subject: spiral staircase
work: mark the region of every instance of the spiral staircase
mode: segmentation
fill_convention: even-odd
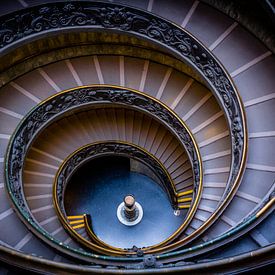
[[[245,1],[143,0],[85,1],[14,0],[0,2],[0,81],[0,274],[36,273],[41,274],[76,274],[95,273],[126,274],[169,273],[212,273],[232,274],[261,269],[270,275],[274,266],[275,236],[274,199],[275,177],[275,110],[274,7],[271,1],[252,1],[250,8]],[[135,203],[127,205],[126,200],[130,193]],[[251,16],[257,9],[260,18]]]

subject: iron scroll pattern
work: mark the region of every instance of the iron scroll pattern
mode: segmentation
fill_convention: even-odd
[[[218,61],[195,39],[184,30],[169,22],[154,15],[136,9],[108,3],[76,2],[72,1],[55,3],[37,6],[4,16],[0,17],[0,51],[5,49],[24,39],[47,31],[70,28],[86,27],[97,29],[106,29],[138,35],[151,41],[163,45],[193,65],[211,85],[215,94],[219,99],[227,115],[232,141],[232,165],[228,193],[239,173],[244,157],[246,137],[246,125],[237,93],[231,81]],[[36,226],[29,214],[23,194],[21,183],[22,177],[21,172],[25,154],[28,148],[26,144],[30,142],[40,127],[59,112],[53,109],[59,104],[60,112],[65,111],[67,102],[61,100],[58,104],[54,104],[43,108],[35,109],[30,115],[32,119],[25,119],[14,136],[7,157],[8,168],[6,172],[6,181],[11,195],[16,206],[31,223]],[[196,165],[194,171],[198,170],[200,166]],[[20,129],[20,135],[17,134]]]
[[[166,191],[172,205],[175,209],[177,206],[177,202],[175,194],[173,189],[171,180],[168,175],[167,171],[163,170],[166,169],[152,156],[148,153],[134,145],[126,143],[109,141],[110,142],[103,142],[91,144],[86,146],[78,151],[74,153],[67,159],[65,161],[58,172],[56,179],[56,183],[54,192],[56,196],[57,201],[56,202],[64,217],[66,217],[66,212],[64,206],[64,198],[66,186],[68,181],[76,170],[83,164],[87,161],[95,158],[107,155],[120,155],[135,159],[140,161],[149,167],[156,175],[160,181],[161,187]]]
[[[171,130],[185,149],[188,155],[193,170],[194,198],[200,196],[201,185],[202,181],[202,173],[200,157],[195,142],[186,127],[179,118],[176,117],[169,109],[159,102],[139,92],[112,86],[86,86],[65,91],[58,94],[39,104],[26,115],[17,128],[11,139],[7,153],[6,160],[6,185],[10,196],[19,214],[22,219],[33,232],[36,233],[47,242],[57,244],[59,248],[66,251],[70,248],[61,244],[39,225],[33,217],[24,196],[22,177],[25,157],[32,143],[37,135],[54,120],[59,118],[67,112],[96,104],[110,104],[123,106],[127,106],[148,113]],[[83,252],[76,250],[78,254]],[[101,257],[97,254],[96,258]]]
[[[103,29],[124,32],[128,34],[134,34],[166,47],[172,52],[177,54],[198,70],[211,86],[226,112],[232,139],[232,164],[230,176],[226,193],[229,193],[233,186],[235,181],[242,170],[245,157],[246,135],[246,126],[241,104],[236,91],[226,72],[219,63],[209,51],[193,37],[189,33],[166,20],[146,12],[129,7],[108,3],[97,2],[73,1],[68,2],[64,2],[40,5],[1,17],[0,22],[0,48],[5,48],[29,36],[39,35],[39,33],[60,29],[88,27],[92,29]]]
[[[197,194],[201,178],[200,163],[200,159],[196,150],[192,138],[182,122],[160,103],[142,94],[132,91],[120,88],[110,87],[87,86],[87,87],[73,89],[57,95],[39,105],[27,115],[17,129],[11,141],[7,156],[7,168],[6,181],[11,195],[18,209],[26,214],[27,218],[31,219],[31,217],[26,203],[24,197],[22,185],[22,175],[25,155],[28,150],[29,144],[33,141],[35,137],[51,120],[65,112],[72,109],[95,103],[106,103],[121,104],[133,107],[145,111],[159,120],[171,129],[178,137],[187,152],[193,169],[194,181],[194,193]]]

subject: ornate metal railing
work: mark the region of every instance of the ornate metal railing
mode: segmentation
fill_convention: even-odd
[[[85,28],[118,31],[128,34],[133,34],[149,41],[160,45],[194,67],[206,80],[226,113],[232,140],[232,162],[229,183],[222,202],[210,220],[214,221],[229,202],[239,183],[243,172],[246,155],[247,138],[245,118],[241,102],[237,92],[230,78],[224,69],[211,53],[206,49],[192,36],[172,23],[151,14],[135,9],[112,4],[84,2],[72,2],[45,5],[17,12],[17,16],[9,15],[0,18],[1,31],[0,42],[3,51],[7,51],[18,43],[28,39],[34,39],[47,32],[65,29],[72,29]],[[18,145],[13,148],[13,153],[7,156],[7,165],[13,170],[8,170],[7,185],[11,179],[13,185],[12,189],[8,188],[10,193],[14,192],[14,198],[18,203],[18,207],[32,226],[38,230],[41,235],[45,235],[35,223],[32,217],[27,216],[25,199],[21,196],[22,190],[20,183],[22,176],[14,171],[22,169],[23,156],[27,150],[27,146],[20,147],[20,144],[29,143],[39,127],[44,124],[25,120],[20,126],[22,135],[13,138],[10,148],[14,142]],[[49,114],[52,119],[56,114],[51,112],[52,106],[48,106],[48,114],[43,117],[43,113],[37,114],[38,118],[46,121]],[[185,254],[185,251],[179,251],[177,255]],[[10,163],[12,154],[15,162]],[[204,226],[205,230],[210,222]],[[71,253],[78,253],[72,249]],[[114,260],[110,257],[110,263]],[[168,255],[164,254],[163,258]]]
[[[191,220],[197,208],[202,188],[202,163],[196,142],[186,125],[170,110],[162,103],[140,92],[115,86],[84,86],[59,93],[46,100],[33,109],[21,122],[11,139],[6,158],[6,184],[13,203],[17,210],[19,215],[28,226],[31,225],[30,229],[51,245],[54,245],[59,242],[46,232],[35,219],[32,214],[24,197],[22,177],[25,156],[35,139],[37,135],[51,123],[64,115],[69,111],[83,109],[95,104],[109,104],[126,106],[132,108],[142,111],[153,117],[171,131],[182,145],[187,153],[193,170],[194,187],[193,188],[194,198],[192,207],[188,212],[186,218],[183,223],[174,233],[171,237],[159,244],[162,246],[176,237],[181,233]],[[66,250],[68,247],[60,243],[58,248]],[[83,254],[80,250],[78,254]]]
[[[84,238],[73,229],[68,220],[64,206],[65,190],[69,180],[78,168],[88,161],[97,158],[108,155],[123,156],[140,161],[149,167],[159,179],[161,186],[168,196],[172,206],[177,210],[177,199],[172,179],[166,169],[158,159],[144,149],[136,145],[124,142],[110,141],[104,141],[91,144],[85,146],[72,153],[71,155],[67,157],[60,167],[55,178],[53,190],[54,205],[58,215],[63,225],[72,236],[89,248],[93,250],[112,254],[113,251],[118,251],[123,255],[128,255],[131,250],[127,249],[121,249],[105,244],[104,242],[97,238],[95,243],[91,242]],[[95,244],[107,249],[101,251]],[[150,250],[150,246],[145,248],[141,250]]]
[[[150,168],[159,180],[160,185],[166,193],[173,208],[177,210],[177,200],[175,187],[170,175],[161,162],[149,152],[139,146],[125,142],[111,141],[105,141],[101,142],[98,142],[86,145],[80,148],[68,156],[64,161],[58,170],[54,185],[54,196],[56,200],[56,205],[60,208],[60,212],[64,215],[65,214],[64,205],[64,193],[68,180],[77,169],[87,161],[96,158],[106,155],[121,155],[133,159],[135,159],[143,163]]]
[[[232,82],[229,75],[213,55],[187,31],[168,21],[146,12],[132,8],[109,3],[75,2],[63,2],[43,5],[17,12],[16,16],[10,15],[1,17],[0,21],[0,25],[3,31],[0,34],[0,44],[3,52],[6,52],[15,45],[38,38],[45,33],[49,34],[56,31],[68,30],[75,31],[88,29],[91,30],[110,31],[130,35],[134,35],[151,43],[159,45],[166,51],[192,66],[205,80],[213,92],[225,112],[229,127],[230,135],[232,142],[232,159],[230,173],[227,186],[219,206],[208,220],[197,230],[185,239],[181,241],[182,244],[187,242],[208,228],[218,217],[229,203],[237,189],[243,173],[246,159],[247,143],[247,134],[245,118],[241,101],[237,91]]]

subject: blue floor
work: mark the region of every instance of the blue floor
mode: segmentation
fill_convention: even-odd
[[[70,181],[65,193],[65,207],[68,215],[77,215],[87,213],[91,215],[92,225],[94,231],[97,236],[106,243],[115,247],[130,248],[134,245],[138,247],[143,247],[153,245],[162,241],[171,235],[182,223],[187,212],[183,210],[180,216],[175,216],[165,191],[155,182],[150,178],[144,175],[138,173],[130,172],[128,159],[120,157],[105,157],[88,163],[77,171]],[[116,214],[117,208],[127,194],[133,194],[142,207],[144,212],[142,221],[135,226],[129,227],[120,223]]]

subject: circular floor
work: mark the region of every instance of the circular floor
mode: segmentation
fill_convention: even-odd
[[[156,244],[164,240],[172,234],[182,223],[187,212],[186,210],[182,211],[179,216],[175,216],[165,191],[153,180],[149,177],[142,174],[130,171],[129,159],[123,157],[111,156],[90,161],[80,168],[75,172],[68,185],[65,192],[65,207],[67,215],[78,215],[86,213],[91,215],[92,227],[95,233],[101,240],[110,245],[122,248],[131,248],[135,245],[139,248]],[[127,226],[122,224],[117,217],[117,208],[127,194],[133,194],[139,204],[140,203],[143,209],[143,218],[136,226]]]

